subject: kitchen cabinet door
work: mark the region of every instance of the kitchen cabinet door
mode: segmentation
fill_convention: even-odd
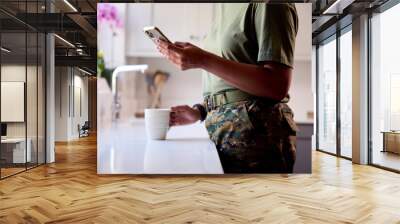
[[[177,41],[190,42],[200,47],[203,40],[211,27],[213,18],[213,8],[214,4],[210,3],[171,3],[169,4],[154,4],[154,24],[160,28],[165,35],[173,41]]]
[[[160,56],[156,50],[153,42],[145,35],[143,31],[143,27],[153,25],[153,9],[154,5],[146,3],[136,3],[134,4],[127,4],[127,13],[126,36],[127,34],[126,43],[126,52],[127,56],[138,56],[142,57],[151,56]]]
[[[210,30],[213,22],[214,14],[214,8],[215,4],[211,3],[202,3],[194,4],[186,3],[184,5],[184,9],[183,13],[185,18],[189,18],[191,19],[186,19],[183,28],[184,33],[182,38],[186,41],[194,44],[201,47],[203,46],[203,41],[206,36]]]
[[[161,3],[156,4],[129,4],[128,11],[128,19],[127,34],[129,35],[127,39],[127,56],[148,57],[159,57],[161,56],[156,49],[155,45],[145,36],[142,30],[142,27],[151,25],[152,26],[157,26],[172,42],[177,41],[190,42],[198,46],[202,47],[202,42],[211,27],[214,13],[214,4],[206,3]]]
[[[176,41],[182,41],[182,39],[184,32],[183,28],[185,23],[191,19],[185,18],[185,4],[179,3],[163,3],[161,4],[154,4],[153,12],[154,24],[156,26],[173,42]]]

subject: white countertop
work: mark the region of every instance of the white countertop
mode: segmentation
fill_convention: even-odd
[[[214,144],[209,140],[208,135],[203,124],[197,123],[192,125],[177,127],[172,127],[167,134],[167,140],[147,140],[145,130],[143,119],[136,119],[130,122],[120,122],[107,129],[99,130],[97,141],[98,146],[97,161],[97,170],[98,174],[223,174],[223,170]]]

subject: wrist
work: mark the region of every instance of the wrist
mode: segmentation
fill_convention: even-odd
[[[210,59],[211,55],[210,53],[204,50],[202,50],[202,54],[200,56],[199,65],[198,63],[198,68],[202,69],[206,69],[205,68],[208,63]]]
[[[196,116],[196,121],[201,120],[201,113],[199,109],[200,108],[194,107],[192,108],[194,109]]]
[[[192,108],[197,112],[195,113],[199,116],[197,116],[198,120],[203,121],[204,121],[207,115],[207,113],[204,107],[200,104],[194,104]]]

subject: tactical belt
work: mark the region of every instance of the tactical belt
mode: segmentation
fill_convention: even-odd
[[[263,101],[267,101],[271,103],[279,103],[276,101],[268,100],[268,99],[255,96],[236,89],[232,89],[230,90],[226,90],[205,96],[204,101],[205,101],[204,105],[205,105],[207,111],[210,111],[220,106],[227,104],[243,101],[254,99],[262,99]],[[289,95],[279,102],[283,103],[287,103],[289,100]]]

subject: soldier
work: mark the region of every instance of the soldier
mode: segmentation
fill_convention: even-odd
[[[189,43],[177,42],[173,44],[158,40],[158,48],[161,53],[182,70],[200,68],[204,70],[203,79],[203,86],[204,102],[190,107],[186,105],[182,106],[172,107],[171,120],[171,125],[184,125],[193,123],[199,120],[204,121],[211,140],[216,144],[223,168],[225,173],[292,173],[295,160],[295,139],[297,128],[293,118],[293,113],[286,103],[289,99],[288,92],[292,78],[293,58],[296,36],[298,28],[298,18],[294,4],[245,3],[241,4],[234,4],[220,4],[217,12],[216,19],[205,41],[205,50],[201,49]]]

